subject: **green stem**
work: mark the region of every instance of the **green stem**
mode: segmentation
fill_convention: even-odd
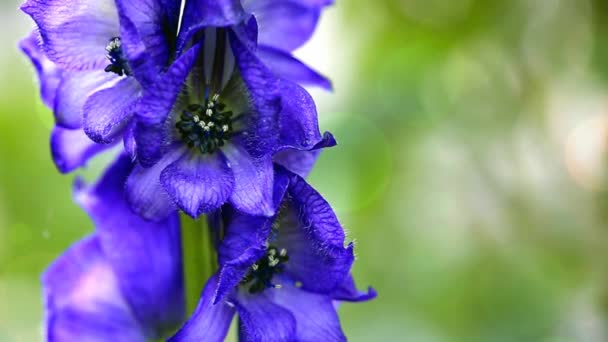
[[[183,261],[185,282],[186,300],[186,305],[188,317],[192,314],[197,305],[206,282],[213,274],[217,269],[217,260],[216,253],[213,247],[213,237],[210,230],[204,217],[194,220],[185,214],[181,214]]]

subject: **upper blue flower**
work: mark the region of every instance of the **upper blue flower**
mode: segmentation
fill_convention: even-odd
[[[360,301],[375,298],[375,292],[370,288],[367,294],[358,292],[349,273],[354,259],[352,243],[344,247],[345,237],[344,232],[328,203],[300,177],[278,167],[275,190],[281,204],[280,212],[273,218],[247,215],[225,206],[210,219],[211,225],[223,238],[218,249],[220,269],[207,283],[198,306],[191,318],[170,341],[174,342],[223,341],[235,313],[239,315],[242,324],[241,333],[246,341],[345,341],[336,310],[335,301]]]
[[[171,333],[185,318],[185,306],[179,218],[175,214],[158,223],[147,222],[132,213],[124,198],[124,180],[132,166],[128,158],[123,156],[108,170],[100,182],[91,188],[78,183],[76,189],[76,199],[92,218],[97,228],[93,235],[75,244],[48,268],[43,277],[43,286],[45,302],[45,328],[46,340],[50,342],[94,341],[155,341]]]
[[[69,172],[82,165],[93,155],[111,146],[122,137],[133,115],[133,109],[141,97],[143,87],[147,87],[170,62],[175,49],[175,43],[179,14],[179,0],[143,0],[139,1],[89,0],[29,0],[21,8],[36,21],[38,30],[23,41],[20,46],[30,58],[38,71],[45,104],[53,109],[57,124],[53,131],[51,141],[53,156],[60,171]]]
[[[181,54],[164,75],[146,92],[137,110],[137,126],[134,134],[138,166],[127,182],[129,199],[136,211],[148,219],[161,218],[178,208],[195,217],[212,211],[227,203],[248,214],[273,216],[277,208],[273,204],[273,160],[280,163],[291,160],[283,151],[310,150],[333,145],[333,138],[329,134],[322,136],[319,131],[315,104],[309,94],[291,79],[269,68],[258,56],[258,21],[236,1],[212,1],[192,0],[186,2],[183,22],[177,45]],[[269,3],[250,0],[250,4]],[[307,68],[301,62],[298,67]]]

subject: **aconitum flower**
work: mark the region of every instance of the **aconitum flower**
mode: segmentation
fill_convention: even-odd
[[[139,165],[127,182],[129,199],[136,211],[145,217],[151,219],[162,217],[178,208],[193,217],[211,212],[227,202],[246,214],[272,216],[277,208],[273,204],[273,156],[285,150],[311,150],[333,145],[333,138],[329,134],[322,136],[319,131],[314,101],[301,86],[274,73],[256,55],[257,22],[250,14],[246,22],[240,22],[241,12],[230,12],[235,8],[223,8],[225,1],[189,1],[186,5],[182,29],[178,42],[187,48],[162,77],[146,93],[137,110],[137,126],[134,134]],[[234,22],[239,23],[227,27],[223,26]]]
[[[28,0],[21,9],[31,16],[37,24],[38,30],[20,44],[22,48],[32,61],[38,72],[45,104],[53,109],[57,121],[50,140],[54,159],[60,171],[69,172],[83,165],[90,157],[107,148],[122,138],[133,114],[133,109],[141,97],[142,87],[146,87],[169,64],[172,57],[179,13],[180,0],[142,0],[138,1],[90,0]]]
[[[124,181],[131,167],[130,159],[121,157],[105,174],[99,183],[89,188],[78,181],[76,189],[76,199],[89,214],[97,227],[93,235],[77,243],[52,264],[42,277],[45,302],[45,332],[47,341],[58,342],[87,341],[156,341],[173,332],[184,320],[185,308],[181,245],[178,216],[173,215],[161,222],[153,223],[145,221],[132,213],[124,198]]]
[[[345,237],[344,232],[328,203],[300,177],[279,167],[275,188],[278,198],[282,198],[281,208],[276,217],[270,218],[249,216],[225,206],[210,219],[215,230],[224,237],[218,249],[220,269],[207,283],[198,306],[191,318],[170,341],[175,342],[204,341],[223,341],[234,315],[238,314],[242,323],[240,333],[244,340],[257,342],[268,341],[345,341],[336,310],[335,301],[362,301],[375,297],[375,292],[358,293],[349,274],[354,259],[352,243],[344,247]]]

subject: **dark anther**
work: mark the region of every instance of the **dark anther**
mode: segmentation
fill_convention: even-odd
[[[274,246],[269,246],[266,251],[266,254],[251,267],[245,277],[241,280],[241,284],[245,285],[250,284],[249,291],[252,294],[261,292],[268,288],[279,288],[282,286],[271,282],[275,274],[283,273],[285,265],[289,260],[286,249],[279,249]]]
[[[233,122],[231,111],[224,112],[225,106],[218,101],[219,97],[215,94],[211,99],[207,99],[204,106],[196,104],[188,106],[182,113],[176,125],[182,139],[189,147],[198,149],[202,153],[212,153],[224,145],[227,140],[233,135],[232,121]]]
[[[123,53],[122,48],[122,43],[120,37],[113,37],[110,41],[106,47],[107,57],[111,64],[106,67],[105,70],[107,72],[112,72],[120,76],[126,75],[131,77],[132,72],[128,63]]]

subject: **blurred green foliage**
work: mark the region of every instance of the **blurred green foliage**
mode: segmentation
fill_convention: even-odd
[[[371,303],[341,306],[343,324],[351,341],[607,341],[608,289],[607,173],[608,129],[608,43],[608,6],[605,1],[527,0],[500,1],[386,0],[378,1],[342,0],[323,17],[321,28],[309,50],[323,57],[314,62],[335,81],[335,94],[318,96],[323,129],[334,132],[341,145],[324,153],[309,180],[331,201],[357,245],[358,260],[354,272],[360,286],[374,285],[380,297]],[[31,26],[25,17],[15,11],[15,1],[0,4],[3,51],[1,55],[0,117],[0,341],[32,341],[40,338],[42,310],[38,277],[48,264],[67,247],[93,230],[90,222],[71,200],[72,177],[58,174],[51,163],[47,139],[53,116],[39,101],[32,70],[13,47]],[[109,157],[90,164],[85,176],[92,179]]]

